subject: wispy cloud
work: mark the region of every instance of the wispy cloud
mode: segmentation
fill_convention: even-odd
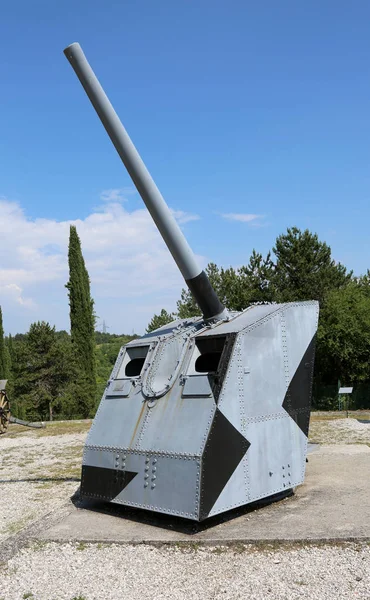
[[[111,203],[122,202],[126,201],[128,196],[133,195],[137,193],[135,189],[131,187],[126,187],[122,188],[117,188],[105,190],[101,192],[100,197],[103,202]]]
[[[199,220],[200,216],[195,214],[189,213],[183,212],[185,211],[171,209],[171,211],[176,220],[179,224],[184,224],[193,221]]]
[[[128,331],[142,331],[159,305],[166,305],[169,309],[174,308],[183,280],[174,262],[146,208],[131,210],[119,200],[127,191],[111,190],[104,192],[104,202],[84,219],[59,221],[51,219],[33,219],[27,217],[19,203],[0,198],[0,220],[2,227],[0,250],[0,302],[2,306],[6,331],[21,331],[27,329],[31,321],[48,320],[59,328],[68,328],[68,303],[65,285],[68,279],[68,264],[67,255],[70,224],[75,225],[81,239],[83,252],[91,280],[92,294],[96,303],[96,311],[100,318],[107,318],[113,330]],[[196,220],[199,216],[176,210],[172,212],[180,225]],[[200,256],[200,262],[204,264],[204,259]]]
[[[254,214],[246,213],[224,213],[220,215],[222,216],[222,218],[232,221],[235,221],[247,223],[251,223],[257,220],[263,219],[263,215]]]
[[[5,295],[12,301],[10,302],[15,302],[20,305],[27,308],[33,308],[36,306],[34,301],[30,298],[24,297],[23,293],[23,289],[15,283],[12,283],[4,285],[0,284],[0,289],[3,300]]]

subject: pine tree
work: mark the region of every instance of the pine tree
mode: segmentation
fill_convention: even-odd
[[[351,280],[353,272],[347,272],[346,267],[340,263],[336,263],[332,257],[330,247],[324,242],[320,241],[317,235],[312,233],[308,230],[302,231],[295,227],[287,228],[287,233],[278,236],[273,251],[276,257],[275,271],[272,280],[273,286],[276,290],[276,300],[284,302],[302,300],[319,300],[322,307],[325,302],[325,298],[330,290],[345,288]]]
[[[96,393],[96,373],[94,328],[95,324],[94,303],[90,294],[90,282],[88,273],[86,269],[82,253],[80,240],[75,226],[70,226],[70,232],[68,257],[69,265],[69,280],[66,286],[68,290],[70,313],[71,337],[73,351],[78,371],[78,375],[74,391],[77,404],[76,408],[78,413],[85,417],[90,416],[94,406]]]
[[[154,315],[151,320],[146,330],[147,333],[151,332],[175,320],[175,316],[173,313],[169,313],[164,309],[162,309],[159,315],[155,314]]]
[[[14,354],[14,380],[12,398],[12,404],[16,412],[16,416],[36,420],[48,418],[52,420],[54,415],[65,413],[65,405],[69,403],[69,383],[75,378],[74,367],[74,362],[71,356],[69,340],[59,339],[53,326],[45,322],[32,323],[24,340],[17,342]]]

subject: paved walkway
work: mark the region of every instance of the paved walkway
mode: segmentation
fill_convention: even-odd
[[[248,507],[213,519],[202,524],[198,524],[162,515],[154,515],[145,511],[135,511],[109,505],[107,514],[89,509],[78,509],[71,504],[61,520],[37,535],[38,539],[61,541],[91,541],[125,543],[157,543],[194,542],[214,544],[238,542],[243,543],[261,541],[285,541],[370,540],[370,448],[366,445],[338,445],[334,446],[322,446],[309,455],[305,484],[297,488],[295,494],[283,500],[252,510]]]

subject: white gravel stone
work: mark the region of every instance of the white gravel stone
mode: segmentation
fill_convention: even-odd
[[[370,436],[370,423],[363,423],[358,420],[354,418],[346,418],[342,419],[337,419],[332,421],[332,424],[335,428],[340,429],[343,431],[354,431],[357,433],[361,432],[366,436]]]
[[[256,550],[251,547],[233,549],[219,548],[182,549],[171,547],[158,548],[142,545],[137,546],[115,545],[79,545],[50,543],[42,547],[36,547],[23,550],[10,560],[7,567],[0,572],[1,596],[5,600],[18,600],[32,593],[32,600],[161,600],[199,600],[247,598],[251,600],[280,599],[340,600],[353,598],[365,600],[370,599],[370,546],[349,544],[345,547],[323,546],[274,551]]]
[[[75,467],[80,467],[82,454],[82,449],[86,434],[66,434],[58,436],[45,436],[39,437],[32,432],[13,438],[0,436],[0,541],[16,533],[34,521],[39,519],[44,515],[66,503],[79,486],[78,481],[68,481],[68,476],[64,476],[65,470]]]
[[[2,452],[14,448],[18,448],[25,454],[30,448],[37,449],[41,456],[44,452],[51,454],[56,447],[74,446],[83,444],[87,434],[85,433],[78,433],[38,437],[37,434],[27,434],[29,435],[21,434],[17,437],[12,438],[4,436],[0,437],[0,448]]]
[[[0,542],[17,533],[34,521],[38,520],[47,514],[65,504],[68,498],[72,496],[79,484],[75,482],[63,482],[53,486],[53,488],[48,487],[44,487],[43,483],[15,482],[5,484],[1,484],[0,507]],[[0,585],[0,599],[1,597],[1,583]]]
[[[322,421],[317,421],[311,420],[310,427],[310,441],[318,442],[320,444],[335,444],[339,445],[354,444],[370,444],[370,424],[360,422],[355,418],[345,418],[341,419],[330,419]]]
[[[315,600],[370,599],[370,545],[324,546],[274,550],[257,550],[253,547],[184,549],[176,547],[155,548],[149,545],[40,544],[20,551],[6,564],[0,565],[0,600],[21,600],[28,597],[32,600],[125,600],[239,599],[258,600],[263,599],[292,600],[304,598]],[[58,482],[58,473],[80,465],[85,433],[70,433],[58,436],[39,436],[33,432],[26,432],[12,439],[3,435],[0,439],[0,542],[68,501],[78,486],[78,481],[69,481],[66,476]],[[335,432],[335,443],[340,444],[356,441],[370,444],[370,426],[350,418],[315,424],[316,429],[323,428],[322,443],[333,443],[331,436]]]

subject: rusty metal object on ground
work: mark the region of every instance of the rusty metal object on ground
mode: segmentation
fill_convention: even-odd
[[[6,388],[7,380],[0,380],[0,434],[5,434],[8,430],[10,423],[17,424],[28,427],[37,428],[44,428],[46,424],[42,423],[31,422],[19,419],[11,415],[10,402],[5,389]]]
[[[0,380],[0,434],[6,433],[8,429],[10,417],[10,406],[8,398],[6,394],[5,387],[8,380]]]

